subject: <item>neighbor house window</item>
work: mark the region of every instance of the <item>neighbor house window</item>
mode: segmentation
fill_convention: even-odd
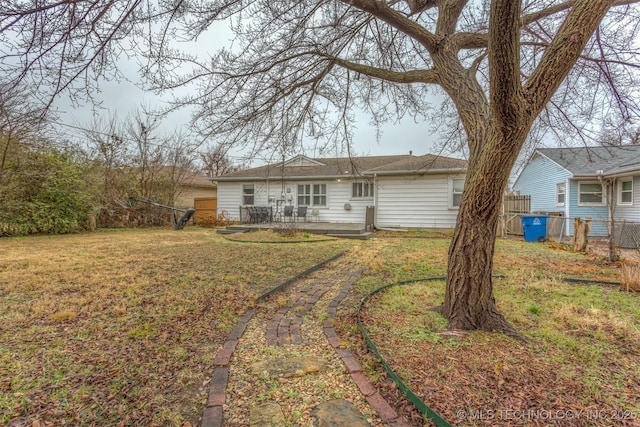
[[[297,198],[297,202],[298,206],[311,206],[311,184],[298,184]]]
[[[313,206],[326,206],[327,195],[326,194],[326,184],[313,184]]]
[[[254,196],[255,192],[255,189],[254,184],[243,184],[243,205],[254,205],[255,200]]]
[[[460,206],[465,182],[465,178],[453,178],[450,180],[451,198],[450,197],[451,203],[450,207],[455,208],[459,208]]]
[[[604,204],[604,196],[602,186],[599,182],[580,182],[579,185],[579,193],[578,204],[583,205],[600,205]]]
[[[633,179],[625,179],[619,181],[618,187],[619,191],[618,198],[618,204],[624,204],[631,205],[633,201]]]
[[[564,183],[560,183],[556,184],[556,205],[561,206],[565,205],[566,189],[566,184]]]
[[[361,182],[353,182],[352,185],[352,198],[372,199],[374,195],[374,188],[373,183]]]

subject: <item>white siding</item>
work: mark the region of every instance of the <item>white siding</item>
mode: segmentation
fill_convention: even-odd
[[[231,182],[218,182],[218,192],[217,213],[219,214],[224,212],[226,217],[232,220],[239,220],[239,207],[242,203],[242,188],[243,183]]]
[[[351,188],[353,181],[349,180],[342,180],[339,182],[335,181],[328,185],[328,208],[324,210],[320,208],[320,216],[331,222],[341,222],[360,223],[365,224],[366,207],[375,205],[373,199],[364,200],[351,198]],[[345,209],[345,204],[349,205],[351,209]]]
[[[455,226],[458,210],[449,208],[449,176],[445,175],[414,177],[383,177],[377,179],[377,186],[376,227],[442,228],[451,228]]]
[[[377,194],[371,199],[352,198],[352,179],[315,180],[294,182],[271,181],[267,182],[218,182],[218,213],[225,211],[230,219],[238,220],[242,197],[243,184],[251,183],[255,185],[255,206],[271,206],[276,214],[278,204],[268,202],[268,195],[280,200],[283,189],[286,195],[291,195],[291,199],[283,204],[297,206],[297,184],[327,184],[327,205],[319,208],[319,221],[332,222],[364,223],[366,207],[376,205],[376,227],[443,228],[454,228],[458,210],[449,208],[450,192],[449,175],[431,175],[422,177],[385,177],[377,178],[374,190]],[[311,206],[308,210],[308,220],[315,219],[311,217]],[[285,191],[290,188],[290,194]]]
[[[318,209],[319,215],[317,220],[326,222],[365,223],[365,215],[366,207],[374,204],[373,200],[351,200],[351,180],[346,179],[334,180],[323,180],[301,181],[292,183],[293,205],[297,207],[297,184],[326,184],[326,191],[327,201],[326,206],[314,206]],[[311,210],[315,207],[309,205],[308,212],[308,220],[315,219],[311,217]],[[352,209],[346,209],[344,204],[349,204]]]
[[[254,205],[259,206],[268,206],[267,200],[268,194],[267,188],[267,183],[263,182],[218,182],[218,191],[217,214],[224,212],[227,218],[233,220],[239,220],[240,210],[243,199],[243,184],[254,184]]]
[[[242,194],[243,184],[255,184],[254,205],[259,206],[271,206],[275,215],[279,207],[286,205],[297,207],[297,184],[326,184],[327,206],[318,206],[319,214],[317,220],[328,222],[364,223],[366,206],[370,206],[374,204],[374,200],[351,200],[351,180],[335,180],[287,181],[283,182],[275,180],[267,182],[218,182],[218,213],[223,211],[227,212],[227,217],[234,220],[239,220],[239,211],[242,204]],[[285,195],[284,203],[269,203],[269,195],[276,200],[282,199],[283,191]],[[312,205],[307,210],[307,219],[312,221],[311,213]],[[351,209],[345,209],[345,203],[350,203]]]

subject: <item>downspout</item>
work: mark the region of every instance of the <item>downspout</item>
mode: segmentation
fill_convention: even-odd
[[[567,177],[565,183],[565,221],[564,232],[568,238],[570,234],[569,232],[570,222],[570,205],[571,201],[570,197],[571,191],[571,181],[569,177]],[[563,237],[561,232],[561,239]],[[575,229],[574,232],[575,234]]]
[[[374,206],[374,229],[377,228],[377,220],[378,212],[377,205],[378,193],[377,178],[377,174],[374,173],[373,179],[374,191],[373,208]]]
[[[609,261],[614,261],[616,257],[615,252],[615,226],[614,221],[615,211],[615,207],[617,195],[615,189],[616,178],[614,177],[605,181],[607,184],[607,199],[609,206],[609,219],[608,223],[609,229]]]

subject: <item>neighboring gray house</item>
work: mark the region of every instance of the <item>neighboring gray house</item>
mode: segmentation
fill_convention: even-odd
[[[427,154],[423,156],[408,155],[332,158],[310,158],[302,155],[283,162],[234,172],[213,179],[218,183],[218,213],[223,212],[232,219],[240,219],[240,206],[270,206],[274,213],[282,213],[283,206],[306,206],[308,219],[316,221],[354,223],[364,223],[366,206],[375,206],[374,223],[376,227],[449,228],[455,226],[467,165],[465,160]]]
[[[593,218],[590,235],[604,237],[609,235],[609,221],[612,216],[616,220],[627,220],[633,222],[640,222],[640,145],[608,146],[569,148],[545,148],[536,150],[516,179],[513,189],[523,195],[531,195],[531,212],[557,212],[568,218]],[[568,220],[564,229],[566,235],[573,235],[573,220]]]

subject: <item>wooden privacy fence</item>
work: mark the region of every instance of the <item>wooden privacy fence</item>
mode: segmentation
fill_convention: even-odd
[[[499,224],[498,234],[504,237],[511,235],[523,236],[523,229],[520,215],[537,214],[548,216],[546,223],[546,233],[547,237],[558,237],[562,234],[566,234],[567,230],[567,218],[563,216],[562,212],[531,212],[531,195],[506,195],[503,200],[502,218]]]
[[[202,223],[206,223],[210,222],[215,221],[216,217],[217,203],[217,198],[195,198],[194,201],[195,215],[194,220],[196,224]]]
[[[531,207],[531,195],[505,195],[503,199],[502,214],[502,219],[499,224],[498,234],[503,236],[503,237],[509,234],[516,235],[523,235],[523,230],[521,222],[520,215],[529,214]]]
[[[498,233],[503,237],[510,235],[524,235],[520,215],[535,214],[547,216],[546,225],[546,238],[561,238],[571,234],[573,230],[569,228],[576,218],[564,216],[564,212],[542,211],[531,212],[531,195],[505,195],[503,199],[502,217],[498,227]],[[611,220],[604,218],[588,218],[589,222],[601,228],[606,227],[614,232],[614,245],[619,248],[632,249],[640,249],[640,223],[623,219]],[[603,234],[595,234],[596,237],[603,238]],[[606,238],[611,238],[608,232]]]

